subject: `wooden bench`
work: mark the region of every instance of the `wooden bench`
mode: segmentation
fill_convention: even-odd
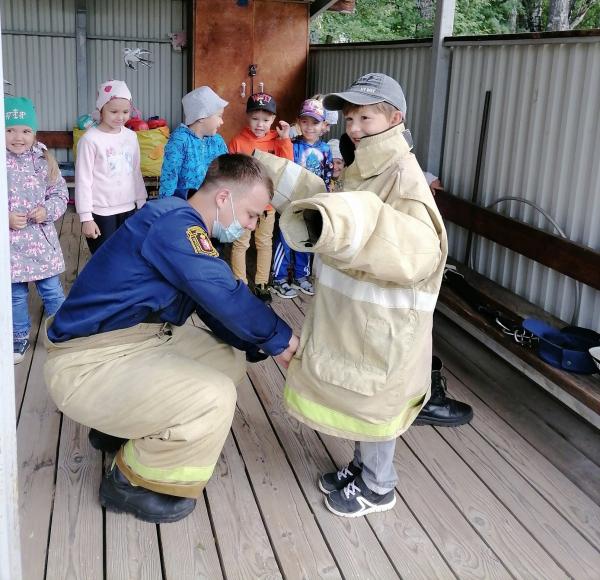
[[[498,213],[442,191],[437,191],[435,200],[444,219],[600,291],[600,252]],[[537,348],[518,345],[510,336],[504,334],[499,327],[472,309],[466,302],[447,287],[443,286],[438,302],[437,309],[557,398],[595,426],[600,428],[600,381],[597,375],[588,376],[569,373],[555,368],[541,360],[537,354]],[[496,283],[450,258],[447,263],[456,265],[458,270],[478,292],[483,300],[512,319],[521,321],[526,318],[537,318],[557,328],[565,327],[566,323]]]

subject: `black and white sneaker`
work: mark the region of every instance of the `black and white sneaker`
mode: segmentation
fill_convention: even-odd
[[[362,469],[354,465],[352,460],[349,465],[336,472],[327,473],[321,476],[318,484],[321,491],[326,494],[343,489],[345,487],[362,473]]]
[[[396,502],[396,497],[393,489],[385,494],[378,494],[370,490],[363,481],[360,475],[354,481],[349,483],[346,487],[341,490],[330,493],[325,499],[326,507],[334,514],[344,517],[358,517],[366,515],[370,513],[386,511],[393,508]]]

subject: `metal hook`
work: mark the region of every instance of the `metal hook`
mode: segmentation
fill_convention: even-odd
[[[241,98],[245,97],[246,83],[244,82],[241,83],[242,89]]]
[[[259,83],[260,88],[260,92],[263,93],[264,93],[264,83],[262,82]]]

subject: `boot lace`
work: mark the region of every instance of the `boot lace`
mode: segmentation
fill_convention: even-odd
[[[435,373],[433,380],[432,389],[438,396],[446,397],[447,389],[447,381],[446,377],[441,374],[441,371]]]
[[[337,472],[337,476],[339,481],[340,481],[345,478],[353,475],[351,471],[347,468],[349,467],[344,467],[343,469]]]
[[[359,487],[354,484],[356,483],[352,482],[351,481],[343,490],[343,492],[347,500],[348,498],[349,500],[350,495],[354,496],[356,493],[361,491]]]

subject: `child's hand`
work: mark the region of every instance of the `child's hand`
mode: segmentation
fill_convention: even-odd
[[[83,222],[82,227],[82,233],[86,238],[90,238],[95,239],[102,234],[94,220],[90,221]]]
[[[46,209],[42,206],[38,206],[31,211],[27,216],[28,220],[34,221],[37,223],[42,223],[46,220],[47,214]]]
[[[429,186],[431,191],[434,196],[435,196],[436,192],[436,189],[443,189],[442,185],[439,179],[435,179]]]
[[[285,369],[287,369],[291,360],[293,356],[297,350],[299,345],[299,336],[292,334],[289,344],[287,349],[278,355],[273,358]]]
[[[9,212],[9,225],[10,229],[16,230],[20,230],[26,227],[27,223],[27,214],[20,212]]]
[[[279,126],[276,126],[276,129],[279,136],[279,139],[288,139],[290,135],[290,124],[282,120],[279,122]]]

